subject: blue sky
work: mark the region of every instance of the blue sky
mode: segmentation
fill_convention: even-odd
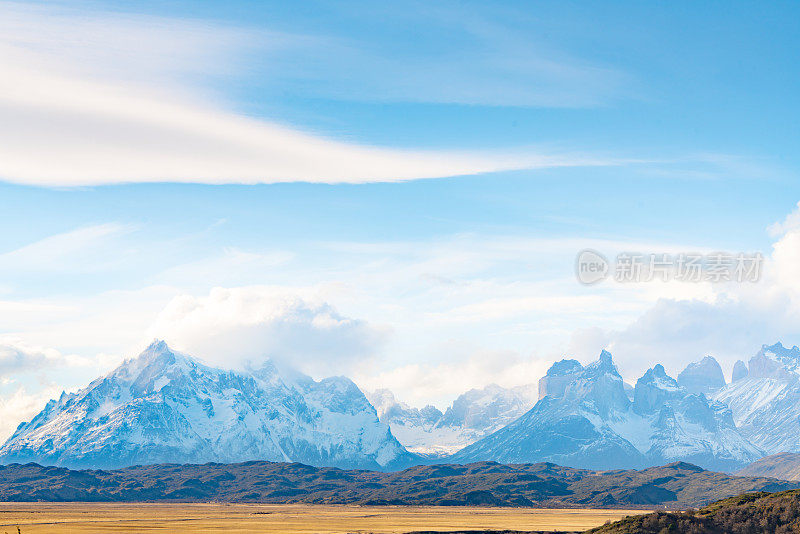
[[[219,366],[285,357],[313,375],[349,374],[365,388],[390,387],[411,402],[445,404],[461,391],[493,381],[506,385],[535,382],[553,360],[570,355],[586,361],[607,347],[613,350],[629,380],[660,358],[671,372],[710,351],[727,367],[777,338],[797,344],[795,236],[800,189],[798,157],[800,6],[793,2],[752,3],[422,2],[87,2],[0,3],[0,123],[0,408],[11,414],[30,412],[56,391],[80,386],[158,336]],[[588,246],[605,252],[694,250],[761,251],[768,260],[762,284],[746,288],[695,284],[579,285],[572,274],[575,253]]]

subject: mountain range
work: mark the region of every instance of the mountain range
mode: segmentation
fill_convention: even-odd
[[[172,350],[162,341],[151,344],[139,357],[126,361],[111,373],[94,381],[87,388],[52,401],[31,421],[20,425],[0,450],[0,463],[29,462],[76,468],[112,468],[140,464],[169,463],[237,462],[251,460],[294,461],[317,465],[348,468],[385,469],[407,465],[415,459],[394,437],[356,385],[345,377],[330,378],[317,382],[304,375],[282,373],[270,362],[251,372],[234,372],[209,367],[188,356]]]
[[[703,393],[692,393],[668,375],[659,363],[638,380],[630,399],[610,353],[603,351],[597,361],[585,367],[574,360],[564,360],[553,365],[541,383],[545,394],[532,409],[512,423],[466,447],[452,456],[448,461],[467,462],[479,459],[511,463],[552,462],[564,465],[597,469],[615,469],[658,465],[678,460],[688,461],[709,469],[732,470],[760,458],[764,453],[740,434],[735,425],[731,412],[724,404],[708,400]],[[704,372],[695,372],[693,367],[694,383],[703,382],[699,378]]]
[[[390,390],[382,389],[366,395],[375,408],[381,421],[389,425],[394,436],[410,451],[429,458],[440,458],[445,457],[512,422],[531,408],[535,404],[536,387],[532,385],[504,388],[493,383],[481,389],[472,389],[459,396],[444,413],[430,405],[419,410],[397,400]]]
[[[584,469],[632,469],[685,460],[707,469],[734,471],[770,453],[800,451],[800,349],[766,344],[747,364],[737,361],[731,383],[727,384],[718,363],[710,356],[692,364],[672,379],[660,363],[652,367],[631,388],[622,379],[610,353],[603,351],[598,360],[586,366],[572,359],[555,362],[536,386],[509,388],[492,385],[461,394],[444,412],[431,405],[421,409],[407,406],[386,389],[364,395],[352,381],[342,376],[316,380],[267,361],[261,368],[244,371],[222,370],[205,365],[159,341],[80,391],[52,400],[30,421],[21,424],[0,450],[0,464],[32,462],[74,468],[115,468],[138,464],[264,461],[283,461],[344,468],[391,470],[422,463],[464,463],[486,461],[509,463],[551,462]]]
[[[714,394],[714,399],[730,407],[736,424],[742,434],[768,454],[783,452],[800,452],[800,347],[785,348],[780,342],[769,346],[765,345],[749,361],[747,365],[742,362],[737,362],[737,378]]]

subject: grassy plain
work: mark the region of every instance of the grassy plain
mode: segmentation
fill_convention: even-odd
[[[181,504],[149,503],[123,504],[101,503],[0,503],[0,534],[16,534],[18,525],[23,534],[56,533],[82,534],[136,532],[202,533],[219,532],[246,534],[252,533],[273,534],[327,534],[372,533],[396,534],[423,530],[442,531],[490,529],[531,531],[544,530],[579,531],[643,511],[608,510],[432,507],[289,505],[229,504]]]

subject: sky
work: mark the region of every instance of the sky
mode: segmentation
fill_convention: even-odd
[[[608,348],[629,383],[658,361],[672,374],[710,353],[727,371],[767,343],[800,344],[800,157],[798,153],[800,6],[795,2],[609,3],[571,2],[283,2],[230,0],[226,2],[116,1],[0,2],[0,257],[0,439],[62,391],[79,388],[158,338],[215,366],[244,367],[271,358],[288,362],[313,376],[350,375],[365,391],[386,386],[411,405],[446,405],[470,387],[536,383],[553,361],[570,356],[587,364]],[[588,248],[612,259],[621,253],[760,253],[765,260],[758,282],[605,281],[587,286],[575,279],[576,254]]]

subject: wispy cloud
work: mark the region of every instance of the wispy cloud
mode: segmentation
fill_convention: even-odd
[[[540,35],[554,31],[525,11],[493,4],[488,9],[479,3],[411,2],[352,7],[342,4],[336,11],[355,22],[347,35],[328,34],[296,43],[271,56],[270,62],[277,67],[274,80],[301,94],[344,100],[391,102],[415,102],[493,106],[570,108],[603,106],[634,93],[635,81],[630,75],[612,66],[588,61],[544,43]],[[392,36],[391,44],[384,41],[384,33]],[[361,31],[368,27],[374,31]]]
[[[18,270],[49,270],[56,269],[62,272],[78,265],[83,270],[96,270],[106,264],[110,259],[106,257],[102,266],[94,261],[87,261],[97,256],[104,257],[101,249],[113,239],[132,230],[132,227],[113,223],[108,223],[85,227],[53,235],[0,255],[0,271],[9,269]]]
[[[572,154],[546,154],[531,150],[495,153],[401,150],[344,143],[229,112],[206,93],[198,79],[233,64],[247,42],[279,48],[292,40],[292,36],[265,33],[254,39],[251,31],[191,21],[80,12],[2,2],[0,28],[0,180],[48,186],[77,186],[129,182],[266,183],[298,181],[332,183],[357,183],[466,175],[512,169],[619,164],[615,160]]]

